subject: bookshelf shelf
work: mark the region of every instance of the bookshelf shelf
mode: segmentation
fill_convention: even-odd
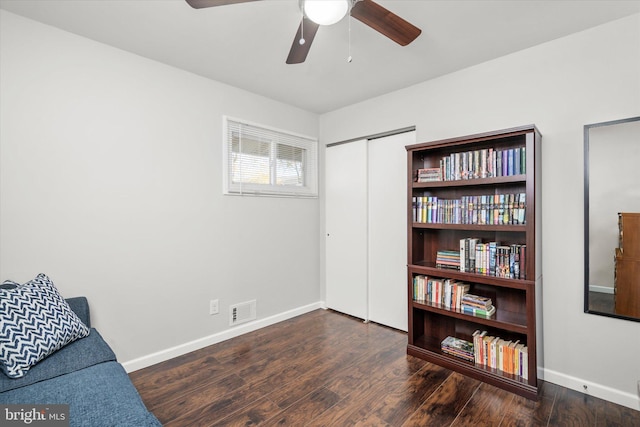
[[[486,185],[487,186],[496,186],[494,185],[513,183],[526,182],[526,175],[518,174],[520,175],[507,176],[488,178],[480,178],[474,179],[442,181],[424,182],[413,182],[412,187],[418,189],[454,187],[474,187]]]
[[[439,347],[434,345],[427,339],[416,339],[416,345],[408,347],[408,354],[428,361],[461,373],[470,377],[474,378],[534,400],[536,399],[538,393],[537,388],[532,386],[525,381],[513,375],[507,374],[501,371],[467,361],[442,353]]]
[[[483,318],[466,314],[457,309],[449,309],[443,308],[438,305],[424,302],[413,301],[414,308],[441,314],[447,316],[469,321],[491,327],[495,327],[523,334],[527,333],[526,316],[522,313],[505,310],[496,311],[496,314],[490,318]]]
[[[434,262],[423,261],[408,266],[413,273],[459,280],[464,281],[470,281],[476,283],[490,284],[497,287],[504,287],[525,290],[534,285],[535,281],[522,279],[510,279],[473,273],[461,272],[457,270],[450,269],[436,268]]]
[[[525,225],[515,224],[500,225],[484,224],[455,224],[433,223],[414,223],[413,226],[416,229],[452,230],[481,231],[506,231],[525,232],[526,229]]]
[[[534,400],[538,397],[537,363],[537,301],[541,293],[540,246],[541,238],[540,215],[540,151],[541,136],[534,125],[408,146],[408,254],[409,334],[408,353]],[[478,331],[500,339],[509,350],[509,361],[520,360],[514,365],[504,360],[498,365],[481,358],[477,348],[475,363],[442,351],[442,341],[449,336],[472,343]],[[484,297],[496,312],[488,317],[476,316],[462,310],[459,292]],[[416,182],[428,174],[447,177],[446,181]],[[510,350],[516,346],[528,356]],[[450,180],[467,176],[476,178]]]

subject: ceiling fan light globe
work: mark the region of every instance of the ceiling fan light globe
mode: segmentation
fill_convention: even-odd
[[[340,21],[348,13],[349,7],[349,0],[305,0],[303,5],[304,13],[310,20],[320,25],[331,25]]]

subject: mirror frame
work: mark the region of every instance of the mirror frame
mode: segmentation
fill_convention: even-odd
[[[589,300],[589,287],[590,283],[589,274],[589,248],[590,244],[589,231],[590,224],[589,221],[590,217],[589,206],[589,156],[590,130],[594,128],[606,126],[612,126],[636,121],[640,121],[640,116],[623,119],[584,125],[584,312],[586,313],[599,315],[633,321],[640,322],[640,318],[632,317],[603,311],[599,311],[590,309]]]

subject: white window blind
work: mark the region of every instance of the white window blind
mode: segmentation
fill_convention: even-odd
[[[224,194],[271,195],[301,197],[317,197],[317,140],[311,138],[293,134],[225,117],[224,128],[225,138],[223,158]]]

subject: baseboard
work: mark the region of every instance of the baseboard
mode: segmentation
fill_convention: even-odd
[[[589,286],[589,291],[592,292],[602,293],[609,294],[614,294],[614,288],[612,287],[598,286],[593,285]]]
[[[227,330],[173,347],[122,363],[125,370],[129,373],[185,354],[205,347],[214,344],[257,330],[324,307],[324,302],[318,302],[293,309],[285,312],[237,326]]]
[[[618,404],[636,410],[640,410],[640,396],[632,393],[627,393],[599,384],[587,381],[548,369],[544,369],[544,380],[576,391]],[[640,390],[637,391],[640,395]]]

